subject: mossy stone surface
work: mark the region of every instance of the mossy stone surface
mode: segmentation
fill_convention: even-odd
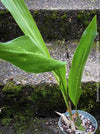
[[[8,82],[4,87],[2,90],[5,92],[15,93],[15,94],[19,92],[21,90],[21,86],[18,86],[16,85],[12,82]]]
[[[24,86],[16,85],[17,87],[16,89],[15,86],[12,86],[15,83],[10,82],[4,87],[2,85],[0,89],[0,108],[2,108],[1,113],[0,113],[0,118],[1,118],[0,125],[1,126],[0,129],[3,128],[4,131],[4,134],[7,132],[6,127],[9,131],[14,132],[12,134],[21,134],[24,132],[26,134],[26,133],[30,133],[30,134],[36,133],[36,134],[40,134],[48,132],[48,134],[53,134],[56,131],[58,134],[60,134],[60,132],[58,132],[59,129],[57,129],[55,131],[52,128],[55,128],[55,125],[51,127],[51,125],[48,123],[47,117],[51,118],[51,117],[56,117],[55,111],[64,112],[67,110],[58,85],[49,85],[45,83],[46,84],[36,85],[36,86],[25,85]],[[84,110],[93,114],[93,115],[95,115],[95,109],[98,107],[98,109],[100,109],[100,105],[97,104],[97,102],[96,102],[96,89],[97,89],[97,86],[96,83],[92,82],[91,83],[82,83],[83,95],[81,96],[79,104],[78,104],[78,109]],[[4,90],[5,89],[5,87],[7,88],[8,85],[11,85],[9,87],[11,86],[11,90],[9,89],[9,91],[8,90]],[[21,90],[18,91],[16,95],[16,90],[18,89],[18,87],[21,87]],[[15,92],[12,92],[12,90],[15,91]],[[99,84],[99,88],[100,88],[100,84]],[[15,90],[12,89],[14,87]],[[57,127],[57,123],[56,123],[56,127]],[[42,117],[42,120],[41,120],[41,117]],[[53,120],[53,122],[56,122]],[[51,124],[53,123],[51,122]],[[2,130],[1,132],[3,132]],[[44,118],[44,121],[43,118]],[[3,133],[0,133],[3,134]],[[47,124],[47,126],[46,125]]]
[[[94,16],[95,15],[97,15],[98,25],[98,32],[100,32],[100,22],[99,24],[100,16],[100,11],[98,10],[80,11],[68,10],[70,11],[64,10],[34,10],[36,11],[31,10],[31,13],[36,22],[37,25],[42,35],[45,40],[45,41],[58,40],[63,40],[63,39],[67,40],[80,39],[81,36],[83,32],[90,22]],[[23,34],[11,15],[7,10],[1,10],[0,13],[0,41],[7,41],[15,38],[19,36],[23,35]]]
[[[24,111],[28,109],[28,110],[33,111],[34,115],[39,116],[44,116],[42,117],[51,116],[55,116],[55,115],[54,111],[58,111],[63,112],[67,110],[63,99],[62,96],[61,92],[58,85],[53,85],[49,86],[48,84],[44,84],[35,86],[22,86],[18,85],[16,86],[12,83],[8,83],[5,87],[0,89],[1,93],[0,100],[0,107],[7,106],[11,109],[16,110],[14,109],[19,110],[20,107],[22,108],[20,110],[23,111],[24,109]],[[96,93],[97,87],[96,83],[85,83],[81,85],[83,86],[82,87],[83,93],[81,97],[78,105],[78,109],[84,110],[90,112],[91,112],[94,110],[97,103],[96,102]],[[7,86],[8,88],[6,91]],[[10,88],[11,86],[11,89],[8,89]],[[100,83],[99,86],[100,88]],[[9,84],[9,87],[8,86]]]

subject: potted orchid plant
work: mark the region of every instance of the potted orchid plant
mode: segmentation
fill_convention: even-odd
[[[71,67],[69,74],[68,80],[68,84],[66,78],[66,66],[67,62],[57,61],[59,60],[52,59],[47,48],[43,39],[37,27],[35,22],[30,13],[26,5],[25,4],[24,0],[1,0],[1,1],[4,5],[10,12],[21,29],[25,35],[5,43],[0,43],[0,58],[9,62],[13,64],[23,70],[27,72],[35,73],[39,73],[52,71],[56,78],[61,90],[62,95],[64,99],[68,112],[64,114],[57,112],[55,112],[61,116],[61,117],[59,121],[59,126],[61,130],[64,134],[79,133],[95,133],[97,127],[97,123],[95,119],[92,116],[85,112],[77,110],[77,105],[80,97],[82,93],[81,85],[81,81],[82,75],[84,68],[86,62],[91,48],[97,33],[97,26],[96,17],[95,15],[93,19],[82,35],[80,42],[74,54]],[[71,103],[73,103],[76,109],[74,112],[71,108]],[[89,126],[87,128],[85,124]]]

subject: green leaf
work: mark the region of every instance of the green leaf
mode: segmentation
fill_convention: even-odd
[[[66,66],[65,65],[63,66],[62,67],[55,70],[53,72],[56,78],[61,90],[65,103],[68,109],[68,104],[67,100],[68,102],[67,94],[68,96],[67,91],[67,86],[66,73]]]
[[[1,1],[4,5],[10,12],[21,29],[24,33],[25,35],[29,36],[32,41],[34,44],[35,45],[40,49],[43,54],[49,57],[50,57],[49,53],[44,42],[42,37],[37,27],[35,22],[30,13],[26,5],[25,4],[24,0],[1,0]]]
[[[17,66],[23,70],[27,71],[25,72],[39,73],[44,72],[48,72],[59,68],[65,65],[66,63],[67,62],[63,62],[55,60],[46,56],[42,53],[41,53],[40,49],[36,48],[38,47],[34,45],[31,39],[27,36],[23,36],[21,37],[20,37],[16,39],[6,43],[0,43],[0,58],[9,62]]]
[[[77,115],[77,119],[75,123],[75,125],[79,127],[82,123],[81,119],[80,119],[79,115]],[[77,112],[77,114],[78,114],[78,113]]]
[[[59,84],[61,89],[63,90],[66,95],[67,93],[67,87],[66,74],[66,66],[62,66],[61,68],[57,69],[54,71],[56,74],[55,76]]]
[[[85,131],[85,129],[81,124],[78,129],[82,131]]]
[[[75,106],[76,105],[77,105],[78,102],[81,94],[82,93],[81,86],[81,81],[82,75],[84,68],[86,62],[90,51],[92,45],[96,36],[97,32],[97,27],[96,16],[95,16],[87,28],[84,32],[81,39],[79,44],[77,48],[73,57],[71,68],[71,69],[69,73],[69,78],[68,83],[69,91],[68,89],[70,98]]]

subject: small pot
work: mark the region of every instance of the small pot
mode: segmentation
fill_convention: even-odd
[[[95,128],[95,130],[91,133],[94,134],[95,134],[96,131],[98,126],[96,119],[90,114],[84,111],[78,110],[78,113],[83,115],[85,118],[89,118],[92,123],[94,124]],[[63,134],[67,134],[68,133],[64,132],[62,127],[61,126],[61,118],[60,116],[58,123],[58,125]],[[65,116],[69,116],[69,112],[65,112],[64,114]],[[74,114],[76,111],[77,110],[72,110],[72,114]]]

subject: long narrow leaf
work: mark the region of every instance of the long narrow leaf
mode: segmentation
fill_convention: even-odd
[[[77,105],[78,102],[81,94],[82,93],[81,86],[81,81],[82,75],[84,68],[86,62],[90,51],[92,45],[97,33],[97,29],[96,16],[95,16],[87,28],[84,32],[81,39],[79,44],[75,52],[72,62],[71,71],[70,69],[69,78],[68,85],[69,89],[68,92],[69,90],[69,95],[74,105]]]
[[[65,65],[66,63],[67,62],[63,62],[55,60],[46,56],[41,53],[41,51],[36,47],[28,36],[23,36],[21,37],[20,37],[16,39],[6,43],[0,43],[0,58],[4,60],[6,60],[11,63],[17,66],[23,70],[27,71],[25,72],[39,73],[44,72],[48,72],[59,68]]]
[[[62,67],[55,70],[53,72],[57,80],[61,90],[65,103],[68,109],[68,100],[67,96],[68,98],[67,87],[66,73],[66,66],[65,65],[63,66]]]
[[[66,96],[67,94],[67,87],[66,74],[66,66],[62,66],[62,67],[55,70],[54,73],[57,80],[59,84],[61,89]],[[55,75],[55,73],[56,73],[56,74]],[[56,75],[57,75],[57,76],[56,77]]]
[[[50,57],[49,53],[44,42],[40,33],[35,23],[35,22],[32,17],[26,5],[25,4],[24,0],[1,0],[1,1],[4,5],[10,12],[21,29],[25,34],[26,35],[30,37],[34,44],[35,45],[40,49],[42,53]]]
[[[40,33],[28,9],[25,4],[24,0],[1,0],[4,5],[10,12],[13,16],[15,20],[21,29],[31,40],[30,42],[29,38],[27,41],[26,37],[22,37],[16,40],[6,43],[5,44],[1,43],[0,48],[0,58],[1,58],[10,62],[22,69],[28,72],[42,72],[51,71],[53,70],[55,76],[59,79],[58,82],[63,92],[63,94],[66,94],[67,92],[66,72],[65,64],[67,63],[58,61],[55,60],[50,58],[50,55],[48,51]],[[25,42],[23,43],[22,44],[22,39]],[[24,49],[24,53],[23,51]]]

